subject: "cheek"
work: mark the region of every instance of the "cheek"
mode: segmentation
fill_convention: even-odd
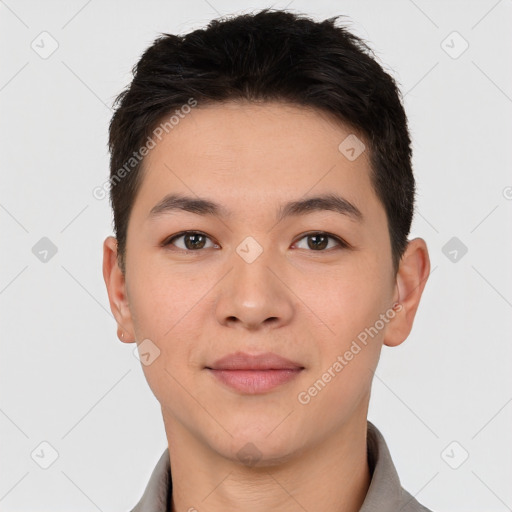
[[[376,257],[366,255],[361,257],[357,256],[351,261],[349,265],[337,267],[312,276],[300,286],[297,285],[297,293],[328,329],[323,329],[333,343],[338,349],[342,348],[343,344],[357,336],[361,331],[375,323],[381,313],[385,312],[390,306],[391,289],[388,274]]]
[[[380,318],[389,309],[388,298],[390,291],[385,271],[377,258],[370,255],[355,261],[350,267],[338,268],[329,273],[328,277],[317,276],[315,288],[304,286],[300,291],[305,302],[328,329],[322,328],[322,334],[317,336],[316,343],[319,359],[312,369],[307,386],[312,386],[311,393],[317,397],[312,402],[316,414],[326,414],[326,403],[330,404],[327,409],[335,405],[338,411],[346,411],[357,406],[370,389],[372,378],[379,359],[386,325]],[[313,289],[322,291],[312,294]]]
[[[148,338],[158,340],[167,344],[175,334],[183,330],[187,324],[187,318],[194,315],[194,309],[212,286],[204,276],[193,278],[188,272],[185,276],[178,268],[169,269],[164,266],[157,268],[150,264],[145,267],[140,264],[139,269],[147,268],[147,271],[136,270],[131,276],[130,285],[130,309],[138,339]]]
[[[385,328],[375,329],[375,325],[385,311],[383,294],[373,281],[352,273],[342,280],[332,280],[319,297],[315,305],[317,314],[330,330],[322,329],[322,335],[317,335],[315,341],[318,358],[301,390],[303,401],[298,403],[309,402],[303,412],[312,418],[322,418],[327,425],[345,418],[364,402],[365,397],[370,393],[372,379],[379,360]]]
[[[209,279],[206,272],[184,273],[184,269],[175,267],[171,269],[165,265],[152,267],[150,261],[146,266],[139,264],[131,275],[129,282],[130,308],[137,342],[148,339],[155,343],[161,353],[155,363],[159,362],[159,370],[153,368],[154,365],[143,367],[149,381],[155,372],[167,370],[174,375],[179,375],[181,380],[194,370],[192,366],[201,363],[197,359],[197,340],[204,324],[199,316],[211,307],[211,295],[208,294],[215,282],[213,274]],[[140,270],[145,268],[150,269],[144,272]]]
[[[154,273],[148,272],[134,275],[130,283],[130,292],[131,296],[130,307],[136,339],[139,343],[149,339],[157,348],[157,357],[149,364],[142,364],[142,369],[149,386],[158,401],[163,404],[174,403],[178,407],[191,407],[183,388],[194,389],[189,379],[197,368],[191,368],[194,363],[193,346],[198,334],[194,327],[199,324],[194,319],[194,307],[207,292],[207,283],[195,284],[183,278],[177,273],[162,272],[155,269]],[[143,352],[139,347],[139,353]]]

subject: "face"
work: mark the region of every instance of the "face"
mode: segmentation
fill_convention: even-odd
[[[204,446],[229,459],[240,459],[240,450],[250,442],[267,461],[280,461],[321,443],[350,422],[365,420],[371,382],[383,342],[399,344],[413,320],[404,321],[404,311],[391,309],[406,282],[400,282],[393,272],[386,214],[371,185],[368,149],[355,158],[361,147],[351,131],[316,111],[277,103],[252,104],[230,103],[192,109],[145,157],[143,178],[128,225],[125,279],[115,264],[104,266],[111,305],[127,341],[136,341],[151,363],[141,366],[152,390],[161,405],[166,428],[187,433]],[[115,248],[106,241],[105,260],[115,261]]]

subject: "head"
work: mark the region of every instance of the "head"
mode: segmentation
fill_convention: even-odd
[[[251,440],[269,460],[279,460],[319,443],[354,418],[365,419],[372,377],[383,344],[398,346],[409,334],[429,270],[428,252],[422,239],[408,240],[414,208],[415,184],[411,164],[411,150],[406,118],[396,83],[375,60],[366,44],[332,19],[319,22],[286,12],[263,11],[218,21],[184,36],[164,34],[145,52],[135,67],[133,82],[118,98],[110,127],[111,175],[110,182],[115,234],[104,243],[104,275],[112,308],[125,342],[145,343],[157,357],[143,368],[149,384],[161,404],[166,426],[185,431],[225,457],[232,457]],[[295,362],[301,368],[294,379],[267,392],[247,394],[232,389],[212,376],[211,368],[219,358],[234,352],[257,354],[272,352]],[[295,420],[267,435],[291,409]]]

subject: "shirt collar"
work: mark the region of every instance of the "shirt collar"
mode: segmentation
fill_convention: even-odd
[[[382,434],[369,420],[367,426],[367,448],[368,460],[371,476],[370,486],[362,506],[359,512],[395,512],[399,510],[403,512],[431,512],[418,503],[415,498],[402,488],[399,478],[386,443]],[[168,447],[158,461],[152,473],[143,495],[131,512],[169,512],[171,508],[172,486],[169,452]]]

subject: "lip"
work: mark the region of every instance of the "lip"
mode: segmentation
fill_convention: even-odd
[[[300,364],[272,353],[267,353],[256,355],[252,355],[241,352],[236,352],[218,360],[206,368],[213,375],[224,384],[242,393],[253,394],[264,393],[293,380],[305,368]]]
[[[242,352],[237,352],[221,358],[214,362],[211,366],[207,366],[208,369],[219,370],[292,370],[303,369],[302,365],[298,363],[280,356],[276,354],[267,352],[262,354],[253,355]]]

